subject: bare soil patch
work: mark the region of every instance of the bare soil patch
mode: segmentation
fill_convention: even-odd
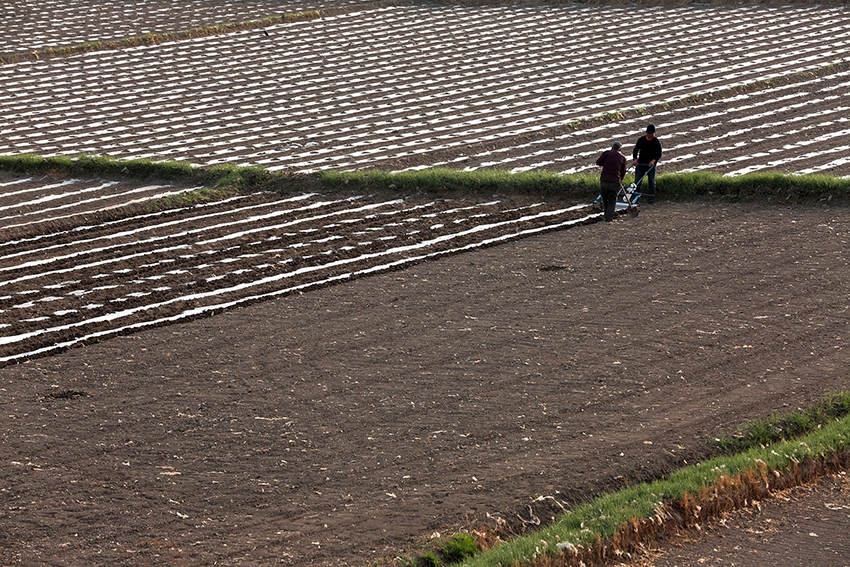
[[[204,319],[148,330],[0,369],[4,409],[0,417],[1,460],[0,563],[31,565],[201,564],[240,565],[359,565],[414,545],[432,535],[500,515],[517,524],[546,515],[543,507],[528,507],[538,495],[556,495],[561,503],[584,498],[625,483],[651,478],[706,455],[705,439],[743,420],[809,403],[832,389],[847,389],[848,210],[841,207],[761,207],[739,204],[662,203],[644,209],[638,218],[586,225],[415,265],[409,268],[265,302]]]

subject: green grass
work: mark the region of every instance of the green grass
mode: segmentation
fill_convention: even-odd
[[[156,162],[149,160],[122,160],[106,156],[85,155],[74,157],[65,156],[43,157],[31,154],[0,156],[0,169],[39,174],[110,176],[119,176],[144,179],[154,177],[166,180],[186,179],[195,173],[191,165],[185,162]]]
[[[465,533],[458,533],[450,538],[443,547],[442,552],[448,563],[456,563],[473,556],[477,554],[478,550],[475,544],[473,537]]]
[[[424,193],[449,196],[461,196],[472,195],[486,197],[492,195],[531,195],[540,197],[595,198],[599,191],[598,176],[585,175],[563,176],[554,173],[540,172],[524,172],[512,174],[502,170],[481,170],[469,172],[458,170],[434,168],[419,171],[393,172],[374,170],[351,172],[337,172],[331,171],[320,173],[318,179],[323,187],[336,188],[345,187],[353,190],[368,191],[392,191],[404,194]]]
[[[657,180],[659,197],[679,199],[697,197],[705,197],[730,201],[753,200],[774,203],[822,202],[835,200],[846,201],[850,198],[850,179],[843,179],[828,175],[797,175],[775,172],[753,173],[729,178],[713,172],[659,173]]]

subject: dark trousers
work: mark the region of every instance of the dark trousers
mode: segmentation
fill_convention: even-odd
[[[635,190],[646,197],[646,201],[651,204],[654,200],[656,185],[655,181],[656,167],[652,167],[652,170],[647,164],[638,164],[635,169],[635,179],[639,181]],[[647,190],[642,192],[641,186],[644,179],[647,183]]]
[[[601,181],[601,192],[600,192],[603,211],[604,211],[604,220],[610,222],[613,218],[616,208],[616,198],[620,188],[620,184],[613,182],[605,181]]]

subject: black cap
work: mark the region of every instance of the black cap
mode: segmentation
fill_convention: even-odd
[[[649,124],[646,129],[646,133],[649,134],[654,134],[656,130],[655,126],[653,124]]]
[[[622,144],[618,141],[615,141],[612,146],[613,149],[617,149],[621,148]]]

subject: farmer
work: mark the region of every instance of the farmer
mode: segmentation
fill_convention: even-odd
[[[648,183],[648,189],[646,193],[648,203],[653,204],[656,186],[655,182],[656,166],[662,155],[662,146],[660,141],[655,135],[656,129],[653,124],[649,124],[646,129],[646,134],[639,139],[635,145],[632,155],[635,168],[635,178],[637,181],[636,191],[640,192],[640,187],[645,176]]]
[[[622,181],[625,175],[627,159],[621,152],[621,142],[614,142],[611,149],[604,151],[596,161],[597,165],[602,166],[602,170],[600,176],[601,194],[601,199],[605,222],[611,222],[615,213],[616,199],[618,193],[622,185]]]

